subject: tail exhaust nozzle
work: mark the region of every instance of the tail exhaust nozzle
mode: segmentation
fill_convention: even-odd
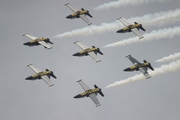
[[[154,71],[154,69],[151,65],[150,63],[148,67],[153,71]]]
[[[93,17],[89,12],[89,11],[85,14],[92,18]]]

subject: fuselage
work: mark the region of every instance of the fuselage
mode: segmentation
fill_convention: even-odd
[[[67,16],[66,18],[72,19],[77,18],[79,18],[79,15],[86,14],[84,15],[88,14],[88,10],[80,10],[76,12],[75,12],[72,14]]]
[[[78,52],[72,55],[75,56],[87,56],[89,52],[94,52],[99,50],[99,48],[93,47],[92,48],[88,48],[79,52]]]
[[[144,67],[148,67],[149,65],[149,63],[147,61],[146,63],[142,63],[131,66],[123,70],[126,71],[130,71],[139,70],[139,68]]]
[[[81,98],[86,96],[87,98],[90,94],[97,93],[101,90],[98,88],[94,88],[96,89],[91,89],[81,93],[81,94],[76,95],[74,98]]]
[[[140,24],[136,23],[138,24],[134,24],[124,27],[124,28],[117,31],[119,33],[131,32],[131,29],[138,28],[142,25]]]
[[[49,38],[47,38],[41,37],[43,38],[34,39],[33,41],[33,39],[28,42],[24,43],[24,45],[32,46],[39,45],[40,45],[39,42],[42,41],[47,42],[45,43],[49,42]]]
[[[35,74],[26,78],[26,80],[30,80],[41,79],[41,76],[48,75],[49,75],[53,72],[51,71],[47,70],[49,71],[43,71]]]

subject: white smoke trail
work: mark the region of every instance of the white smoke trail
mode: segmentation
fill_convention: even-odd
[[[153,71],[148,71],[151,77],[154,77],[159,75],[166,74],[172,72],[176,72],[174,71],[180,70],[180,60],[176,60],[178,61],[171,62],[171,63],[166,65],[162,65],[161,67],[153,69],[155,70]],[[126,84],[133,82],[139,81],[141,80],[145,80],[145,78],[143,74],[139,74],[132,77],[128,77],[130,78],[126,79],[114,82],[114,83],[107,86],[106,87],[106,88],[110,88]]]
[[[180,59],[180,53],[175,53],[173,54],[172,54],[166,57],[164,57],[161,59],[156,60],[156,62],[166,62],[175,60]]]
[[[161,26],[167,24],[171,24],[177,22],[179,22],[180,20],[176,18],[180,17],[180,9],[175,9],[177,10],[171,10],[164,12],[159,12],[152,14],[147,14],[141,17],[132,17],[126,20],[131,23],[136,22],[140,23],[145,27],[152,26],[156,26],[160,25]],[[97,26],[98,25],[87,26],[87,27],[74,30],[73,30],[70,32],[66,32],[55,36],[55,38],[72,37],[79,36],[83,35],[84,36],[95,34],[101,34],[107,32],[115,32],[121,28],[125,27],[124,26],[121,22],[117,21],[110,23],[102,23],[101,25]]]
[[[172,38],[176,35],[180,35],[180,26],[177,27],[171,28],[160,29],[156,31],[157,30],[153,30],[152,32],[144,34],[144,38],[142,39],[138,39],[140,38],[136,37],[125,39],[121,41],[110,44],[109,44],[103,47],[112,47],[121,46],[125,46],[133,43],[137,43],[149,41],[158,40],[164,38]]]
[[[167,1],[171,1],[169,0],[117,0],[119,1],[115,1],[103,4],[99,6],[94,8],[96,10],[105,10],[106,8],[106,10],[110,8],[115,7],[117,8],[123,6],[132,5],[136,5],[147,4],[151,2],[157,2],[161,3]]]

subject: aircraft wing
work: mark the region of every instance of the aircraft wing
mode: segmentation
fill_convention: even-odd
[[[127,55],[129,56],[125,56],[134,64],[139,64],[141,62],[138,61],[130,55]]]
[[[66,6],[72,10],[73,12],[77,12],[79,10],[73,7],[68,3],[64,5]]]
[[[31,64],[27,65],[27,67],[29,67],[36,73],[42,72],[42,71]]]
[[[90,48],[86,46],[78,41],[74,42],[74,44],[76,44],[83,50],[88,48]]]
[[[87,17],[83,14],[81,14],[80,17],[89,25],[91,25],[92,24]]]
[[[126,26],[128,26],[132,24],[130,23],[121,17],[116,19],[118,20],[124,24]]]
[[[42,45],[47,49],[51,49],[52,47],[45,42],[43,41],[39,41],[41,42],[37,42]]]
[[[90,88],[81,80],[76,81],[79,83],[84,90],[85,91],[90,90]]]
[[[141,35],[137,29],[138,28],[135,28],[130,30],[140,38],[138,39],[141,39],[145,37]]]
[[[128,26],[132,24],[130,23],[121,17],[116,19],[118,20],[124,24],[126,26]],[[136,28],[130,30],[140,38],[138,39],[144,38],[139,32]]]
[[[146,78],[147,79],[152,77],[148,74],[147,69],[147,67],[142,67],[138,69],[140,70],[138,71],[141,71],[144,75]]]
[[[54,85],[50,80],[48,76],[46,75],[40,77],[49,85],[49,87]]]
[[[96,105],[96,107],[100,106],[101,105],[98,99],[97,98],[95,93],[91,94],[89,96]]]
[[[90,52],[88,53],[96,62],[100,62],[101,60],[97,58],[97,56],[94,52]]]
[[[23,34],[23,36],[25,36],[29,38],[35,40],[33,39],[37,39],[37,37],[30,35],[27,33]]]

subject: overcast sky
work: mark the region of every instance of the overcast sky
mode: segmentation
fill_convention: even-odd
[[[139,71],[129,72],[122,71],[133,64],[124,56],[131,54],[135,58],[141,62],[145,59],[152,64],[153,67],[159,67],[164,64],[169,64],[169,62],[163,63],[157,63],[156,60],[174,53],[180,51],[180,43],[179,36],[175,34],[173,38],[165,38],[157,40],[133,44],[127,46],[103,48],[102,47],[109,44],[136,36],[132,33],[122,34],[116,32],[118,28],[111,32],[107,32],[99,34],[94,34],[87,36],[83,36],[60,38],[52,38],[59,34],[86,27],[87,25],[82,19],[66,19],[66,16],[73,12],[64,5],[68,2],[74,7],[88,9],[93,18],[87,18],[95,25],[101,25],[102,22],[109,23],[115,22],[118,17],[123,17],[127,19],[138,16],[140,17],[146,14],[152,14],[160,11],[165,12],[179,8],[180,0],[173,0],[166,2],[151,2],[147,4],[135,5],[130,5],[96,11],[94,8],[102,4],[110,2],[109,0],[90,1],[88,0],[48,0],[0,0],[0,30],[1,28],[0,37],[1,42],[0,53],[1,57],[0,70],[1,75],[0,86],[0,93],[1,97],[0,102],[0,119],[3,120],[67,120],[131,120],[178,120],[180,117],[180,88],[179,71],[177,71],[150,78],[151,79],[131,83],[113,88],[104,88],[110,84],[122,80],[140,73]],[[75,99],[72,97],[84,91],[76,81],[82,79],[89,87],[93,88],[94,84],[101,88],[105,96],[103,99],[100,95],[97,96],[102,106],[96,107],[90,98]],[[35,73],[25,65],[30,63],[42,70],[47,69],[52,70],[57,77],[57,79],[50,78],[55,85],[50,88],[43,80],[31,81],[24,80],[25,78]],[[73,54],[81,50],[77,45],[73,44],[77,40],[90,47],[93,45],[100,48],[104,55],[97,55],[102,61],[97,63],[90,57],[74,57]],[[30,40],[22,36],[25,32],[38,37],[48,37],[53,42],[52,49],[48,50],[41,46],[33,47],[24,46],[23,43]],[[140,34],[149,33],[153,30],[168,28],[178,26],[179,22],[172,21],[172,23],[159,26],[144,26],[146,31]]]

